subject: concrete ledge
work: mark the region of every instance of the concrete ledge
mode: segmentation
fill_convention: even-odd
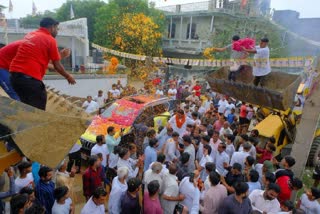
[[[80,74],[72,73],[73,77],[76,79],[112,79],[127,78],[127,74]],[[63,76],[59,75],[45,75],[43,79],[46,80],[55,80],[66,79]]]
[[[98,94],[98,90],[103,90],[105,96],[107,96],[107,91],[111,90],[112,84],[116,84],[119,79],[123,86],[127,86],[127,75],[125,74],[106,75],[88,74],[73,74],[77,83],[74,85],[69,85],[66,79],[59,75],[46,75],[44,79],[44,84],[61,92],[61,94],[65,94],[69,96],[79,97],[84,98],[89,95],[94,96]]]

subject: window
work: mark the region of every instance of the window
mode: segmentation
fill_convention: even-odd
[[[278,141],[277,146],[279,146],[283,145],[285,137],[286,137],[286,131],[287,130],[283,129],[280,134]]]
[[[217,0],[216,3],[216,8],[223,8],[224,2],[224,0]]]
[[[192,23],[191,30],[191,35],[190,39],[196,39],[197,35],[196,37],[196,24],[194,23]],[[186,39],[189,39],[190,27],[190,22],[187,26],[187,30]]]
[[[170,25],[171,25],[169,22],[168,29],[168,38],[175,38],[176,26],[176,24],[174,23],[172,23],[171,30],[171,37],[170,34]]]

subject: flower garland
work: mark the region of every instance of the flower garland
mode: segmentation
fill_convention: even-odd
[[[176,118],[176,124],[178,128],[181,128],[186,121],[186,115],[184,115],[180,118],[178,118],[177,114],[175,120]]]

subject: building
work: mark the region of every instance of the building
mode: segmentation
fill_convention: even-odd
[[[291,31],[296,33],[309,39],[316,41],[320,41],[320,17],[318,18],[300,18],[300,13],[296,11],[290,10],[278,10],[280,11],[275,11],[273,15],[273,21],[287,28]]]
[[[71,51],[71,56],[68,58],[62,60],[63,65],[69,70],[77,70],[81,65],[85,65],[88,63],[89,51],[88,31],[87,26],[87,20],[88,19],[84,18],[77,19],[59,23],[59,32],[56,38],[59,48],[69,48]],[[0,43],[9,43],[21,39],[28,33],[37,29],[25,28],[21,26],[18,19],[5,19],[5,17],[1,18],[1,12],[0,15]]]
[[[212,47],[212,40],[216,27],[223,24],[224,17],[238,17],[242,18],[251,17],[255,17],[270,14],[270,0],[248,0],[247,6],[241,5],[241,0],[212,0],[208,1],[194,3],[169,6],[158,8],[164,12],[166,16],[167,28],[163,36],[163,51],[165,56],[173,57],[179,55],[179,57],[199,57],[205,48]]]

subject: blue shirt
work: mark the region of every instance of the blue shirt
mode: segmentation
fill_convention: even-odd
[[[145,151],[144,155],[145,153],[144,166],[144,171],[148,170],[149,166],[151,163],[156,161],[157,159],[157,153],[156,149],[149,146],[147,146],[145,150]]]
[[[32,173],[34,180],[35,185],[39,182],[40,178],[38,173],[40,169],[40,163],[36,162],[33,162],[32,165]]]
[[[116,140],[113,136],[107,135],[105,138],[107,147],[109,152],[109,153],[113,153],[114,149],[115,146],[119,145],[120,141],[121,141],[121,137],[118,137]]]
[[[15,181],[14,176],[12,176],[9,178],[10,184],[9,191],[5,192],[0,192],[0,199],[3,199],[15,194],[16,193],[15,188]]]
[[[230,159],[227,153],[223,151],[223,152],[219,153],[221,152],[215,151],[213,151],[211,152],[215,152],[215,157],[214,162],[216,165],[216,169],[220,175],[225,176],[228,172],[224,167],[224,163],[229,163],[230,161]]]
[[[248,189],[249,193],[249,194],[254,190],[258,189],[259,190],[263,189],[261,187],[261,185],[259,181],[255,182],[247,182],[247,183],[249,186],[249,191]]]
[[[227,120],[229,123],[230,124],[231,124],[235,121],[234,120],[235,115],[230,113],[229,115],[228,113]]]
[[[169,138],[170,138],[172,137],[167,134],[167,130],[165,127],[159,134],[157,137],[159,145],[156,149],[156,150],[160,151],[165,143]]]
[[[46,214],[51,214],[52,212],[52,208],[55,200],[54,196],[54,192],[55,186],[53,182],[51,181],[50,181],[47,183],[40,180],[36,186],[36,197],[39,201],[41,205],[43,205],[46,209]]]
[[[247,214],[252,212],[252,207],[250,199],[248,198],[243,199],[242,203],[240,203],[236,200],[235,195],[236,194],[232,194],[225,198],[219,209],[219,214]]]

